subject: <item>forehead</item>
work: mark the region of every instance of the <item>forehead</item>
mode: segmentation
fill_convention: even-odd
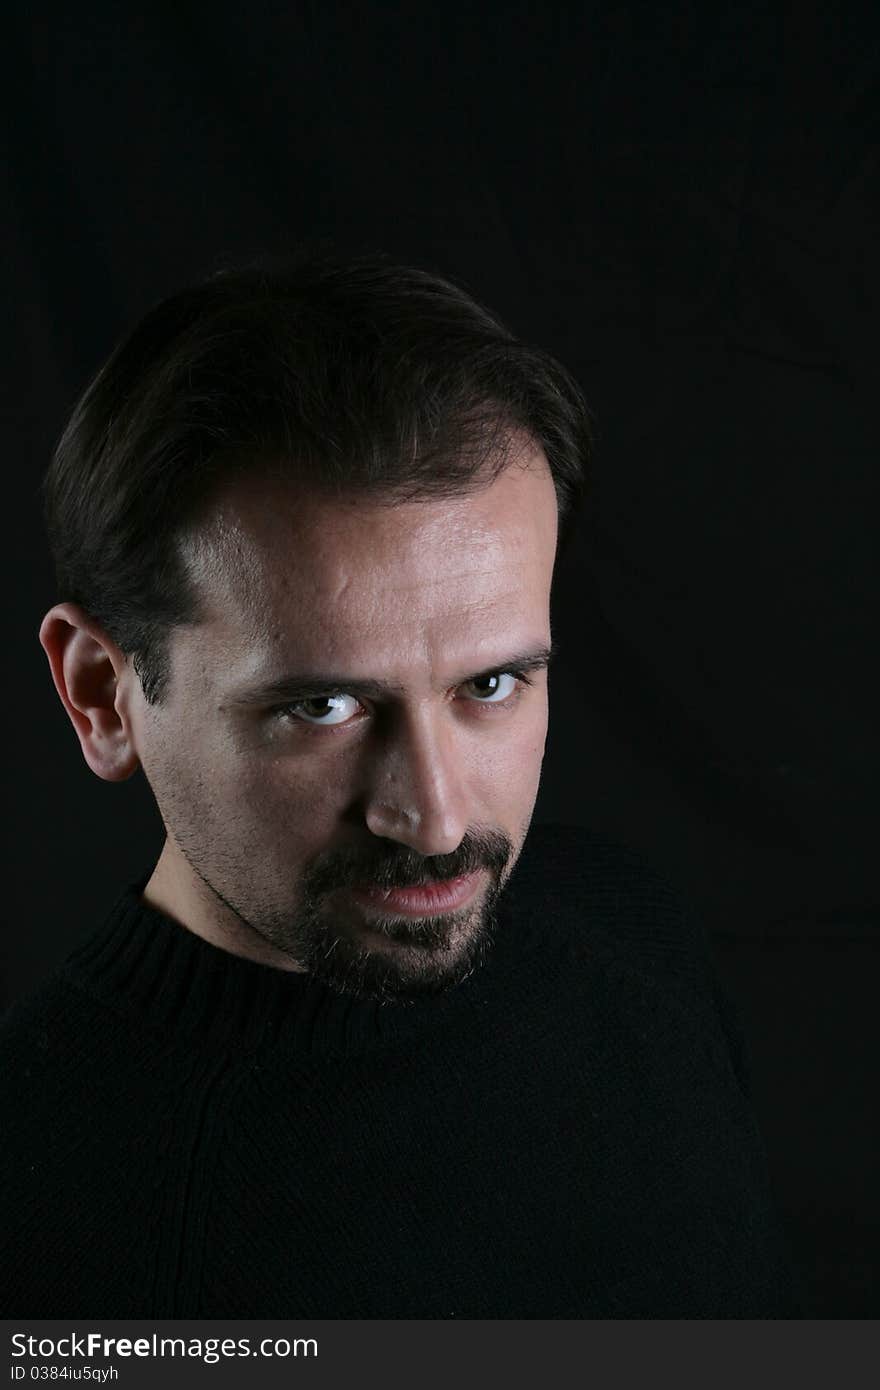
[[[204,670],[212,651],[223,654],[224,683],[320,663],[361,664],[365,676],[427,658],[440,661],[486,650],[506,638],[536,640],[546,631],[557,522],[556,494],[547,462],[540,450],[526,448],[493,483],[465,496],[392,504],[354,496],[342,499],[306,493],[283,482],[250,480],[227,490],[216,502],[210,523],[185,550],[189,566],[206,606],[209,621],[194,631]]]

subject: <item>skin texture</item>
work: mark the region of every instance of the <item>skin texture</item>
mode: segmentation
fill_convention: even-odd
[[[472,678],[490,669],[502,672],[515,654],[550,646],[550,590],[557,535],[556,496],[544,454],[525,438],[497,480],[468,496],[391,505],[299,493],[283,482],[252,479],[219,495],[211,524],[185,543],[187,560],[208,603],[208,622],[173,632],[171,696],[163,706],[149,706],[127,658],[77,604],[59,603],[45,615],[39,634],[58,691],[92,772],[109,781],[124,780],[142,766],[165,824],[166,842],[143,896],[148,903],[218,947],[276,968],[308,971],[341,992],[400,1002],[450,988],[478,968],[491,946],[498,898],[519,856],[535,806],[547,729],[547,672],[531,671],[528,686],[506,677],[474,684]],[[416,919],[356,903],[346,891],[352,884],[408,885],[449,878],[476,870],[480,875],[473,899],[456,910]],[[314,672],[352,676],[345,695],[283,712],[236,701],[268,678]],[[392,684],[388,693],[358,693],[358,679]]]

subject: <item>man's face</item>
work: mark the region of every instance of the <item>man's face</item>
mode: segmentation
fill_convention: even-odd
[[[547,677],[539,655],[550,646],[549,598],[557,531],[556,492],[543,454],[524,442],[510,467],[489,487],[468,497],[395,505],[301,494],[282,482],[255,481],[226,490],[212,514],[216,523],[186,552],[200,590],[208,598],[208,622],[174,631],[171,693],[162,707],[134,698],[130,714],[140,759],[169,835],[163,855],[208,938],[271,949],[288,968],[304,969],[334,987],[365,996],[402,999],[446,989],[471,973],[485,958],[495,925],[495,903],[519,856],[536,800],[547,727]],[[467,881],[431,902],[387,894],[387,889],[462,878]],[[528,656],[537,659],[527,683],[513,674]]]

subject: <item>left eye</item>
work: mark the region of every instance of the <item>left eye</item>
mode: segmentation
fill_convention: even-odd
[[[466,683],[476,694],[478,701],[482,703],[501,703],[511,695],[516,687],[516,678],[511,672],[500,672],[476,678]]]

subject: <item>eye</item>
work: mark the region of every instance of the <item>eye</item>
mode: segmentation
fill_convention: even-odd
[[[356,711],[360,703],[352,696],[341,693],[316,696],[285,706],[279,713],[307,723],[325,726],[342,724],[348,721]],[[347,709],[347,703],[354,707]]]
[[[475,678],[465,683],[465,687],[470,687],[475,694],[477,701],[484,704],[496,704],[505,703],[517,689],[518,677],[514,672],[497,672]]]

